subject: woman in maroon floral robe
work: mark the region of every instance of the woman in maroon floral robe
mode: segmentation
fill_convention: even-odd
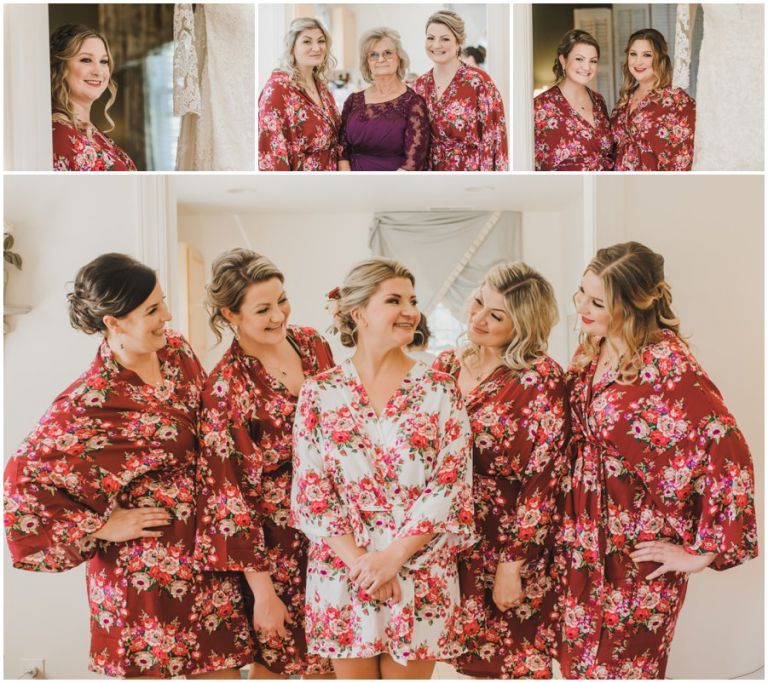
[[[104,676],[164,678],[207,673],[209,677],[237,677],[237,668],[252,660],[251,644],[239,579],[231,574],[200,574],[194,563],[196,422],[205,373],[185,340],[164,328],[170,317],[154,272],[126,256],[108,253],[80,270],[69,298],[72,325],[88,333],[104,332],[105,337],[90,368],[59,396],[7,465],[5,473],[5,527],[14,567],[33,571],[60,572],[85,562],[91,620],[91,670]]]
[[[585,272],[575,300],[582,327],[582,339],[567,376],[573,433],[571,443],[573,470],[567,493],[557,564],[562,583],[560,606],[562,624],[561,669],[566,678],[663,678],[676,621],[685,596],[688,575],[710,566],[718,571],[735,566],[757,555],[753,467],[747,444],[717,390],[680,337],[663,268],[663,257],[632,241],[599,251]]]
[[[298,391],[303,379],[334,366],[328,343],[313,328],[287,326],[290,307],[283,286],[283,276],[269,260],[245,249],[235,249],[222,255],[214,265],[209,295],[212,324],[218,335],[226,324],[237,330],[237,337],[211,373],[204,389],[200,429],[203,446],[198,475],[199,481],[197,555],[207,571],[243,572],[254,596],[246,589],[256,628],[254,677],[326,675],[332,670],[328,660],[307,653],[304,626],[304,607],[308,541],[302,533],[288,526],[293,457],[292,430]]]
[[[672,87],[672,67],[664,37],[654,29],[643,29],[630,36],[626,50],[626,59],[623,67],[624,81],[619,100],[611,115],[611,131],[615,146],[615,171],[690,171],[693,163],[696,108],[695,101],[681,89]]]
[[[340,117],[334,99],[327,86],[327,80],[336,62],[331,54],[331,37],[322,24],[314,18],[298,18],[293,21],[285,38],[286,51],[283,57],[283,68],[273,72],[259,97],[259,132],[259,171],[337,171],[339,152],[338,140]]]
[[[451,10],[440,10],[429,17],[426,27],[426,54],[436,66],[416,80],[413,86],[415,92],[424,98],[428,109],[431,133],[429,169],[435,171],[505,171],[509,169],[507,133],[503,100],[491,77],[481,69],[463,64],[459,58],[465,37],[464,22],[457,13]]]
[[[114,67],[112,56],[106,39],[103,35],[82,25],[67,24],[60,27],[51,35],[50,44],[51,72],[53,171],[135,171],[136,167],[128,155],[90,122],[91,106],[108,89],[111,94],[103,114],[112,127],[113,123],[108,112],[116,97],[117,87],[111,77]]]
[[[576,29],[566,33],[558,47],[553,69],[557,80],[553,86],[534,99],[535,165],[537,171],[596,171],[611,170],[613,166],[612,155],[613,142],[611,136],[607,109],[603,96],[587,87],[597,72],[600,49],[596,40],[587,32]]]
[[[556,633],[548,619],[556,598],[550,572],[553,545],[552,530],[556,492],[565,467],[564,446],[567,436],[564,372],[546,353],[547,340],[558,315],[552,287],[537,273],[523,263],[501,264],[489,272],[470,303],[468,327],[469,346],[463,351],[445,351],[432,366],[453,376],[463,393],[473,433],[473,492],[476,528],[481,542],[460,556],[459,572],[466,623],[464,634],[467,652],[454,662],[460,673],[482,678],[552,678],[550,649]]]

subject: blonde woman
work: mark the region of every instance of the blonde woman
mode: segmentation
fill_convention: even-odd
[[[114,124],[108,113],[116,98],[117,87],[111,76],[114,70],[114,63],[106,38],[100,33],[81,25],[67,24],[58,28],[50,37],[50,52],[53,164],[53,171],[136,171],[134,163],[126,153],[91,123],[91,108],[107,89],[110,95],[104,109],[104,115],[112,129]]]
[[[611,170],[613,166],[612,154],[613,148],[608,111],[603,97],[588,86],[597,75],[600,52],[600,46],[592,35],[583,30],[576,29],[566,32],[558,46],[553,68],[556,79],[554,86],[534,98],[535,155],[536,171],[598,171]]]
[[[668,653],[690,574],[711,567],[719,571],[738,565],[757,555],[753,468],[748,446],[718,391],[681,338],[661,255],[638,243],[630,242],[599,250],[585,271],[574,299],[581,326],[581,340],[567,376],[572,425],[571,454],[572,467],[556,560],[561,578],[561,671],[566,678],[664,678]]]
[[[273,72],[259,97],[259,169],[263,171],[336,171],[338,167],[338,134],[340,122],[338,110],[327,83],[337,63],[331,53],[332,40],[329,32],[318,19],[303,17],[292,21],[284,40],[284,51],[281,67]]]
[[[625,52],[626,58],[622,69],[624,78],[618,102],[611,115],[611,129],[615,147],[615,171],[691,171],[693,160],[696,108],[695,101],[684,90],[672,87],[672,66],[664,36],[655,29],[641,29],[630,36]]]
[[[406,356],[403,348],[426,340],[414,338],[420,322],[411,272],[394,260],[372,259],[354,266],[341,287],[332,292],[335,327],[344,346],[354,349],[353,356],[340,365],[303,383],[294,428],[295,453],[292,505],[293,523],[311,539],[307,585],[306,629],[309,651],[331,658],[338,678],[430,678],[435,661],[461,654],[461,618],[456,553],[474,543],[469,431],[465,409],[452,378]]]
[[[497,265],[488,273],[468,304],[467,346],[439,354],[432,368],[450,374],[457,382],[468,411],[473,435],[473,492],[476,527],[481,542],[459,557],[459,573],[466,620],[463,643],[468,651],[454,663],[462,674],[486,678],[552,678],[550,648],[556,634],[549,619],[555,599],[551,568],[556,494],[563,474],[568,427],[564,372],[547,354],[547,341],[558,316],[553,287],[538,273],[522,262]]]
[[[426,169],[429,140],[429,124],[426,105],[422,97],[406,86],[404,79],[409,67],[409,59],[402,46],[399,33],[393,29],[382,27],[369,30],[362,38],[360,44],[360,68],[363,78],[370,86],[364,90],[350,95],[345,102],[342,113],[341,141],[342,149],[339,170],[346,171],[417,171]]]
[[[426,22],[425,50],[434,67],[415,81],[414,90],[424,98],[428,107],[431,130],[430,155],[430,171],[507,171],[509,167],[508,156],[508,141],[503,100],[491,77],[482,69],[463,63],[460,58],[465,36],[464,22],[454,10],[443,9],[433,13]]]
[[[250,678],[322,677],[333,672],[327,659],[307,654],[304,621],[304,595],[308,542],[304,534],[288,526],[293,455],[292,430],[299,387],[305,379],[334,365],[328,344],[313,328],[288,325],[291,309],[282,273],[269,259],[249,250],[237,248],[223,254],[214,262],[207,296],[211,327],[219,341],[224,330],[234,330],[235,337],[204,385],[200,423],[203,446],[199,467],[197,557],[206,571],[242,572],[249,589],[247,597],[254,630],[254,661]]]

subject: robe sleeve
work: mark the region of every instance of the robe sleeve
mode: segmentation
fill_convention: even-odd
[[[565,404],[566,398],[564,376],[560,372],[549,374],[544,389],[531,391],[531,400],[521,408],[527,423],[527,430],[520,432],[512,446],[521,459],[521,486],[516,502],[513,522],[506,541],[499,550],[499,562],[523,561],[530,562],[542,555],[551,541],[551,534],[556,505],[556,497],[564,471],[565,461],[564,451],[568,430]]]
[[[660,170],[679,171],[691,171],[693,162],[696,109],[695,100],[682,91],[673,96],[674,103],[671,112],[665,116],[658,128],[657,135],[664,147],[661,157],[664,165],[660,164]]]
[[[298,162],[293,151],[294,143],[293,134],[286,115],[286,99],[288,95],[287,89],[275,79],[270,79],[260,96],[258,105],[259,135],[258,143],[259,153],[259,170],[266,171],[287,171],[298,170]]]
[[[407,171],[425,170],[429,148],[430,130],[429,117],[425,101],[420,97],[414,97],[409,110],[404,136],[404,147],[405,161],[401,169]]]
[[[77,163],[77,156],[76,145],[77,133],[72,127],[58,122],[54,122],[52,130],[53,166],[53,170],[58,171],[77,171],[82,170]]]
[[[463,401],[453,380],[447,378],[434,390],[443,392],[438,420],[438,437],[439,451],[430,477],[425,483],[419,496],[408,510],[395,537],[400,538],[428,533],[449,535],[449,542],[457,552],[473,545],[477,541],[474,530],[474,508],[472,494],[471,428]]]
[[[61,399],[53,405],[7,464],[4,476],[4,505],[6,536],[14,567],[31,571],[58,572],[71,569],[94,556],[98,542],[91,536],[105,524],[113,509],[113,504],[95,488],[98,480],[97,466],[88,456],[89,443],[100,437],[95,422],[75,418],[71,413],[68,400]],[[121,486],[111,474],[102,478],[102,486],[106,489],[108,478],[115,493]]]
[[[480,92],[480,122],[481,148],[480,171],[509,171],[508,146],[503,99],[494,83],[490,81],[482,84]]]
[[[270,567],[264,541],[263,516],[260,510],[262,461],[261,454],[250,433],[250,421],[233,405],[246,390],[235,381],[228,382],[221,372],[206,385],[199,427],[201,447],[197,470],[198,488],[195,557],[204,571],[269,571]]]
[[[312,541],[318,543],[321,539],[354,533],[349,514],[324,463],[323,438],[321,427],[321,417],[317,385],[313,380],[306,380],[302,386],[297,405],[293,431],[294,445],[293,474],[291,497],[291,526],[299,529]]]

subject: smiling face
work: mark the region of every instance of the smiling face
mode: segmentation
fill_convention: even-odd
[[[288,320],[291,312],[291,307],[283,285],[279,278],[275,277],[265,281],[251,284],[246,290],[239,312],[234,312],[227,308],[222,309],[222,314],[238,331],[241,344],[245,346],[278,344],[286,338]]]
[[[397,277],[386,280],[380,284],[365,306],[355,309],[350,313],[357,326],[357,334],[358,344],[362,343],[384,349],[401,348],[412,343],[415,331],[420,317],[413,285],[409,278]]]
[[[382,38],[372,44],[368,50],[367,55],[368,65],[374,78],[382,76],[389,76],[397,74],[400,63],[395,43],[390,38]]]
[[[498,349],[502,354],[509,344],[513,333],[513,324],[510,316],[505,306],[504,296],[498,291],[485,282],[474,295],[469,304],[468,315],[467,336],[472,343],[478,346]]]
[[[627,54],[627,66],[630,73],[638,82],[641,85],[651,85],[655,82],[656,76],[653,67],[653,63],[654,53],[652,44],[648,40],[642,39],[638,39],[631,44]]]
[[[607,337],[611,332],[611,317],[607,308],[605,287],[602,279],[592,271],[588,269],[583,276],[579,288],[574,297],[574,304],[579,317],[581,329],[586,335],[594,337]],[[614,329],[618,327],[619,321],[614,320],[613,325]]]
[[[559,58],[560,63],[565,73],[565,81],[569,80],[578,85],[587,86],[597,73],[599,58],[597,49],[594,46],[583,43],[577,43],[572,48],[567,57],[560,55]]]
[[[118,318],[111,316],[104,316],[104,322],[107,327],[109,336],[116,336],[118,342],[126,352],[141,355],[155,352],[163,348],[166,342],[166,325],[172,318],[165,301],[164,293],[158,282],[147,299],[125,316]]]
[[[327,51],[327,42],[323,31],[318,28],[304,30],[300,32],[295,41],[293,54],[297,66],[313,68],[320,66],[325,59]]]
[[[431,23],[427,28],[425,46],[426,53],[430,60],[437,64],[445,64],[454,61],[457,57],[459,50],[459,45],[454,35],[448,27],[440,23]]]
[[[96,37],[90,37],[84,40],[77,54],[66,62],[67,75],[65,79],[70,95],[70,99],[74,102],[90,106],[95,101],[103,94],[109,83],[110,74],[109,59],[105,46],[102,40]]]

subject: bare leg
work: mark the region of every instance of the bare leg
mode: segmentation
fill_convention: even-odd
[[[302,680],[317,680],[332,679],[336,679],[336,673],[321,673],[319,674],[309,674],[302,676]]]
[[[240,679],[240,670],[236,668],[232,668],[228,669],[222,669],[203,673],[191,674],[186,678],[193,679]]]
[[[401,665],[394,661],[390,655],[385,653],[380,656],[381,679],[427,679],[431,678],[435,665],[435,660],[419,660],[409,661],[405,666]]]
[[[371,658],[331,659],[337,678],[342,679],[380,679],[379,664],[379,657],[371,657]]]
[[[286,674],[273,672],[263,665],[264,664],[254,662],[250,666],[248,679],[287,679],[290,677]]]

